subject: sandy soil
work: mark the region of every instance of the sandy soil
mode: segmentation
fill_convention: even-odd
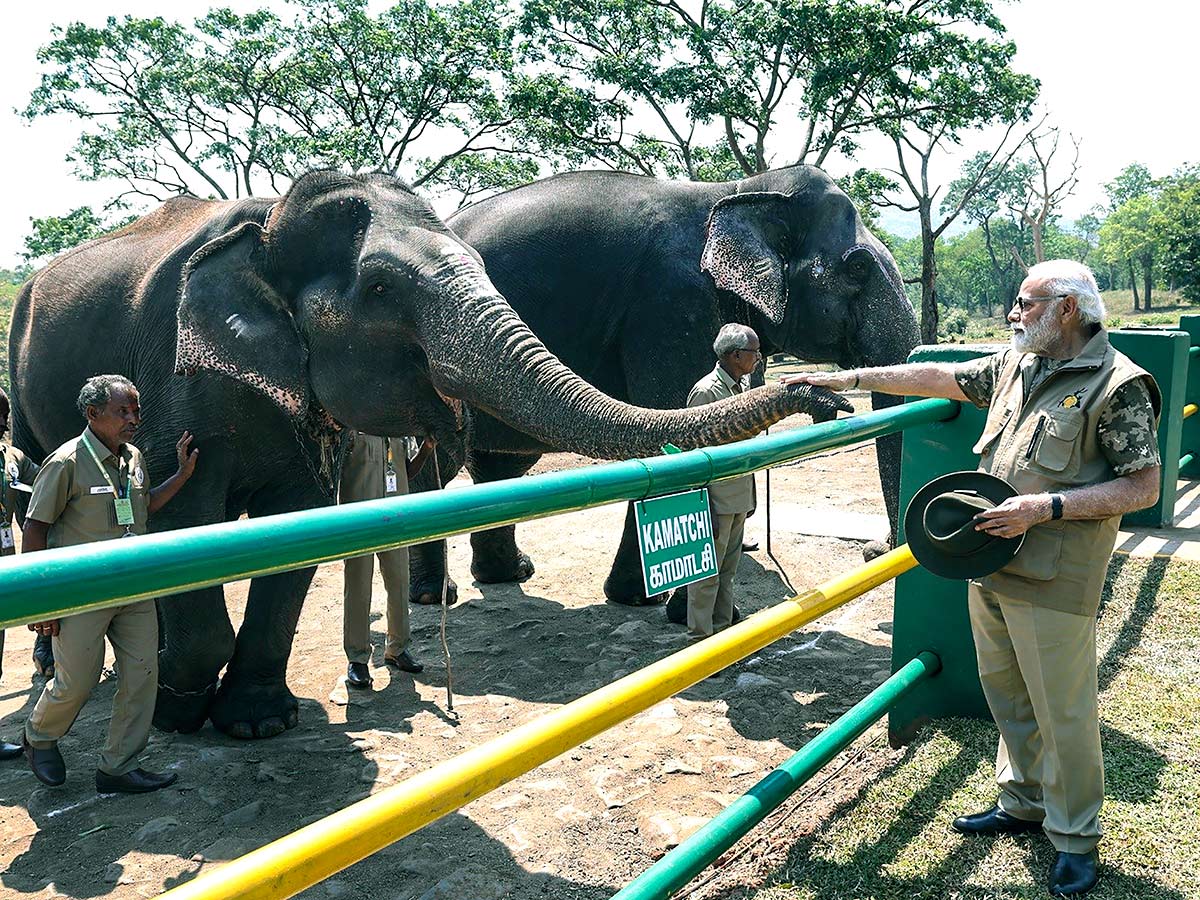
[[[466,535],[451,541],[451,563],[463,600],[451,611],[449,629],[455,691],[454,713],[448,713],[436,608],[413,607],[414,652],[427,666],[417,678],[390,675],[382,665],[382,587],[377,578],[374,690],[346,694],[341,639],[341,565],[324,566],[317,572],[296,636],[288,680],[301,702],[301,726],[271,741],[236,742],[207,727],[193,736],[154,734],[143,762],[149,768],[178,770],[177,787],[143,797],[97,797],[91,780],[115,685],[109,671],[62,746],[70,770],[66,786],[47,790],[19,759],[0,766],[0,896],[149,897],[379,790],[687,645],[685,630],[666,622],[661,607],[633,609],[605,604],[601,588],[624,516],[622,505],[521,525],[519,540],[538,568],[524,585],[472,585]],[[303,894],[308,897],[421,898],[603,898],[760,778],[888,675],[892,587],[885,585],[807,629],[552,761]],[[772,500],[841,511],[883,513],[869,445],[774,470]],[[776,532],[771,545],[787,579],[800,591],[861,562],[861,542]],[[9,632],[0,691],[0,735],[13,739],[42,686],[29,676],[30,632],[14,629]],[[767,558],[762,509],[747,525],[764,549],[744,557],[736,582],[741,611],[750,614],[789,596],[782,570]],[[828,784],[813,810],[854,787],[847,781]],[[541,470],[589,463],[558,454],[543,460]],[[236,617],[240,617],[246,585],[226,589]],[[867,767],[883,765],[890,751],[878,750],[866,758]]]

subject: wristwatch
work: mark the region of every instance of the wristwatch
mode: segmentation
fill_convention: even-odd
[[[1059,493],[1054,493],[1050,495],[1051,503],[1052,520],[1058,520],[1062,518],[1063,512],[1063,495]]]

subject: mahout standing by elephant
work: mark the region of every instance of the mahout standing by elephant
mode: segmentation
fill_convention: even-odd
[[[891,254],[864,226],[851,201],[823,171],[809,166],[793,166],[725,183],[674,182],[618,172],[581,172],[556,176],[485,199],[451,216],[449,225],[479,252],[493,283],[546,346],[577,373],[610,395],[643,406],[666,408],[682,405],[689,389],[712,365],[711,344],[723,322],[741,322],[757,331],[764,353],[787,352],[807,360],[835,362],[845,367],[902,363],[919,338],[915,317]],[[513,429],[481,410],[467,409],[468,470],[477,482],[513,477],[526,473],[544,452],[569,448]],[[472,574],[482,582],[524,580],[534,571],[530,559],[517,548],[514,526],[472,534]],[[604,589],[611,600],[629,603],[645,602],[630,505],[622,540]],[[413,548],[413,599],[436,603],[442,580],[442,552],[434,544]],[[900,437],[880,438],[878,452],[884,494],[894,535],[899,477]],[[442,443],[441,475],[451,478],[464,452]],[[873,394],[876,409],[899,402],[897,398]],[[430,488],[428,473],[412,489]]]
[[[569,370],[531,333],[489,280],[476,254],[406,185],[393,177],[319,171],[300,176],[284,197],[215,202],[179,197],[130,225],[64,254],[23,285],[14,308],[9,342],[15,444],[36,459],[77,432],[72,388],[96,371],[122,371],[139,385],[148,423],[136,435],[153,480],[174,464],[175,436],[186,424],[206,461],[175,502],[154,520],[155,532],[332,504],[335,496],[335,448],[343,426],[384,436],[417,435],[460,444],[458,419],[445,398],[461,399],[541,441],[605,459],[653,453],[666,441],[692,447],[745,437],[795,411],[831,415],[846,402],[821,389],[770,386],[703,409],[663,411],[634,408],[604,395]],[[232,629],[220,586],[160,601],[161,653],[156,726],[168,730],[195,731],[207,720],[234,737],[269,737],[297,724],[297,702],[284,677],[302,602],[314,570],[310,568],[253,579],[241,630]]]

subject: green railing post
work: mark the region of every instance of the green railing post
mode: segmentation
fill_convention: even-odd
[[[1180,319],[1179,329],[1188,334],[1191,347],[1189,351],[1189,360],[1184,397],[1184,403],[1200,403],[1200,315],[1183,315]],[[1186,464],[1181,457],[1178,476],[1189,479],[1200,478],[1200,464],[1195,459],[1200,452],[1200,415],[1194,415],[1183,421],[1181,432],[1181,456],[1189,457]]]
[[[934,653],[923,652],[910,661],[791,757],[614,896],[612,900],[660,900],[669,896],[692,879],[807,782],[825,765],[886,713],[891,706],[921,682],[938,672],[940,662]]]
[[[1110,340],[1114,348],[1125,354],[1154,377],[1162,393],[1163,407],[1157,432],[1162,464],[1159,499],[1154,506],[1128,514],[1122,520],[1123,526],[1165,527],[1173,524],[1176,499],[1184,420],[1182,414],[1187,395],[1190,337],[1184,330],[1159,328],[1130,328],[1110,331]],[[1195,448],[1183,447],[1184,451]]]

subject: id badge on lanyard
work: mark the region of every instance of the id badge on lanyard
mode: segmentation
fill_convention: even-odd
[[[398,478],[394,465],[390,439],[385,438],[386,450],[385,494],[394,494],[398,492]]]
[[[135,536],[131,528],[135,523],[131,497],[132,479],[132,473],[126,479],[126,487],[123,495],[119,488],[120,478],[120,465],[118,461],[118,476],[115,484],[100,460],[85,432],[83,440],[102,475],[108,483],[114,498],[114,508],[117,524],[125,527],[126,531],[122,537],[131,537]]]
[[[13,530],[11,525],[0,525],[0,548],[6,550],[14,548],[15,544]]]

